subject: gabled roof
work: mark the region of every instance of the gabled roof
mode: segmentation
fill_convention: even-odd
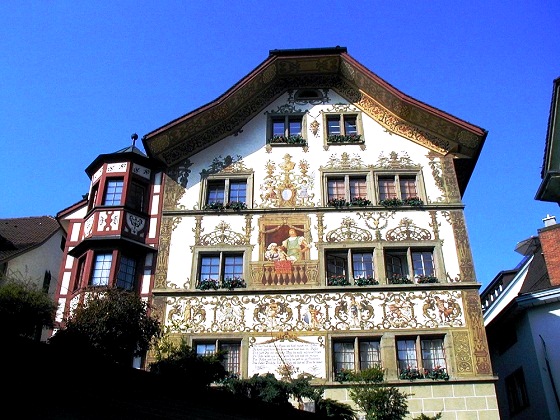
[[[40,216],[38,217],[10,218],[4,219],[0,219],[0,262],[4,262],[14,258],[19,255],[29,251],[45,242],[61,228],[57,221],[52,216]]]
[[[267,59],[235,85],[215,100],[143,136],[143,143],[148,156],[158,159],[168,166],[176,165],[198,152],[226,137],[235,134],[267,105],[288,90],[306,88],[331,89],[354,104],[390,131],[423,145],[442,155],[453,154],[460,190],[463,194],[487,135],[487,131],[406,95],[363,66],[349,55],[345,47],[326,48],[283,50],[271,50]]]

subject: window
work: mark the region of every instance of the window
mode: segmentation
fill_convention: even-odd
[[[415,175],[378,175],[377,179],[378,191],[378,197],[379,201],[391,199],[399,199],[403,200],[418,197],[417,179]]]
[[[386,274],[388,279],[399,278],[409,278],[412,272],[414,277],[419,276],[435,276],[433,250],[427,249],[415,249],[407,248],[405,249],[385,249],[384,255]]]
[[[112,253],[100,253],[95,255],[95,258],[93,270],[90,282],[90,285],[95,286],[109,286],[109,281],[111,268],[112,258]]]
[[[143,212],[146,210],[145,204],[146,198],[146,189],[145,185],[137,182],[132,182],[130,185],[130,190],[127,196],[127,205],[131,208],[138,211]]]
[[[199,342],[195,344],[196,354],[202,356],[209,356],[215,354],[217,349],[222,352],[224,352],[224,358],[222,363],[227,372],[232,374],[241,375],[240,367],[241,345],[240,341],[229,341],[217,340],[210,342]]]
[[[217,204],[226,206],[229,203],[242,203],[246,205],[248,201],[247,198],[247,179],[243,178],[227,178],[225,179],[211,179],[207,181],[206,192],[206,199],[205,201],[206,205],[213,205]]]
[[[117,276],[117,282],[116,287],[121,288],[127,290],[133,290],[135,284],[136,276],[136,271],[137,261],[134,259],[123,255],[120,259],[119,270]]]
[[[329,250],[325,252],[326,270],[327,284],[332,285],[341,285],[340,282],[344,284],[349,284],[353,278],[354,282],[358,279],[368,279],[372,280],[375,278],[374,261],[374,257],[373,250],[363,249],[346,249],[342,250]]]
[[[340,175],[336,176],[327,176],[327,202],[334,200],[345,200],[349,202],[356,199],[360,198],[364,199],[368,197],[367,179],[367,175]]]
[[[48,271],[45,271],[43,282],[42,289],[44,293],[48,293],[49,291],[50,286],[52,277],[50,271],[46,270]]]
[[[103,200],[103,205],[109,205],[107,206],[116,205],[121,205],[121,200],[123,189],[124,181],[121,179],[109,179],[106,185],[105,192]]]
[[[361,124],[359,114],[355,113],[342,113],[340,114],[325,114],[325,120],[324,118],[327,144],[348,143],[363,143],[361,136]]]
[[[82,280],[84,279],[85,265],[86,258],[84,257],[83,257],[78,260],[78,262],[76,276],[75,280],[73,285],[72,292],[75,292],[82,284]]]
[[[243,278],[243,253],[234,253],[218,252],[220,253],[201,254],[200,259],[198,281],[203,281],[212,280],[217,281],[221,281],[227,278]]]
[[[525,408],[529,406],[529,401],[522,367],[518,369],[505,378],[505,382],[507,395],[510,414],[511,415],[517,414]]]
[[[333,369],[335,378],[345,370],[355,371],[368,369],[377,366],[381,365],[380,348],[380,343],[379,339],[369,338],[357,338],[337,340],[333,340]]]
[[[443,338],[437,337],[413,337],[407,338],[397,339],[397,355],[399,372],[401,376],[407,372],[412,373],[417,373],[422,377],[438,370],[445,371],[446,367]]]
[[[269,121],[269,126],[268,143],[273,144],[306,144],[303,129],[303,114],[290,114],[288,115],[280,115],[270,116]]]

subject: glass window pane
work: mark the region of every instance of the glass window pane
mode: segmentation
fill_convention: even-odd
[[[355,252],[352,254],[353,266],[353,274],[354,278],[365,277],[374,277],[374,267],[373,252]]]
[[[301,118],[297,119],[290,119],[289,122],[289,135],[301,135],[302,131],[302,122]]]
[[[146,190],[144,186],[135,182],[133,182],[130,187],[130,191],[127,198],[127,205],[133,209],[140,211],[145,211],[144,205],[145,197],[146,196],[145,191]]]
[[[408,267],[406,252],[402,251],[385,251],[385,266],[388,278],[408,276],[409,272]]]
[[[246,196],[247,184],[245,180],[239,180],[241,181],[234,180],[230,180],[229,187],[229,202],[233,202],[235,201],[239,202],[246,203]]]
[[[340,275],[346,275],[347,269],[347,252],[330,252],[326,254],[327,276]]]
[[[341,134],[340,125],[340,116],[336,115],[335,116],[331,116],[327,117],[327,134],[330,135],[339,135]]]
[[[400,182],[401,197],[403,200],[409,198],[418,197],[417,191],[416,184],[416,177],[408,177],[400,176],[399,180]]]
[[[379,341],[360,341],[359,345],[360,363],[360,369],[362,370],[374,367],[381,364],[380,349],[380,345]]]
[[[412,252],[412,256],[414,271],[414,276],[418,275],[429,276],[434,275],[434,269],[433,256],[432,252],[428,251],[422,252]]]
[[[345,185],[344,178],[329,178],[327,182],[327,188],[328,200],[337,199],[345,199],[346,195],[346,190]]]
[[[197,355],[204,356],[213,355],[216,351],[216,344],[214,343],[197,343],[196,346],[196,351]]]
[[[361,198],[367,198],[367,185],[365,176],[358,178],[350,178],[349,183],[350,199]]]
[[[357,134],[357,129],[356,116],[354,115],[344,115],[345,135],[353,135]]]
[[[408,369],[418,369],[418,364],[416,356],[416,341],[412,339],[407,339],[403,340],[397,340],[397,355],[398,359],[399,371],[402,371]]]
[[[274,118],[272,121],[272,132],[273,136],[284,136],[285,134],[285,119],[286,118],[283,117],[279,118]]]
[[[218,202],[219,203],[223,203],[225,198],[225,181],[212,181],[208,182],[207,189],[207,204]]]
[[[243,278],[243,254],[234,254],[232,255],[225,255],[224,260],[224,275],[223,273],[224,278],[232,278],[236,277]]]
[[[214,280],[218,280],[219,278],[220,259],[219,255],[209,255],[201,257],[200,270],[200,275],[199,280],[207,280],[211,279]]]
[[[349,370],[354,370],[355,365],[354,360],[354,342],[333,342],[334,362],[334,372],[337,373],[344,369]]]
[[[425,339],[421,340],[422,360],[423,368],[431,371],[432,370],[438,368],[446,368],[445,358],[444,351],[443,343],[443,339],[439,338],[440,339],[431,339],[429,340]]]
[[[389,177],[378,178],[379,198],[381,200],[397,198],[396,190],[396,186],[394,177],[388,178]]]
[[[120,261],[119,267],[119,271],[117,275],[117,282],[116,286],[123,289],[128,290],[132,290],[134,286],[136,274],[136,260],[132,258],[125,256],[121,256]]]
[[[240,343],[224,343],[220,345],[220,350],[227,352],[224,356],[223,365],[227,372],[238,375],[240,375]]]
[[[121,201],[123,186],[123,182],[122,178],[117,180],[109,180],[106,186],[105,194],[104,198],[103,205],[120,205]]]
[[[94,286],[109,286],[109,281],[112,259],[112,253],[103,253],[95,255],[95,261],[91,279],[90,284]]]

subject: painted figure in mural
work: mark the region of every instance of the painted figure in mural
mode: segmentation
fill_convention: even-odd
[[[269,261],[277,261],[286,260],[287,258],[287,254],[277,243],[273,242],[268,245],[266,252],[265,250],[265,259]]]
[[[285,239],[282,243],[282,248],[287,255],[287,259],[293,261],[302,260],[303,252],[307,249],[309,249],[309,245],[303,236],[298,236],[296,230],[290,227],[289,232],[289,237]]]

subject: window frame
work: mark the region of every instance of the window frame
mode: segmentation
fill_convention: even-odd
[[[418,197],[425,202],[424,185],[422,175],[422,171],[419,169],[417,170],[379,171],[374,171],[374,176],[373,183],[375,187],[374,192],[375,201],[379,204],[384,200],[395,198],[399,200],[404,200],[408,198]],[[380,186],[380,179],[387,179],[391,177],[394,181],[395,197],[382,197]],[[401,187],[401,177],[405,179],[408,178],[415,178],[416,195],[403,195]]]
[[[308,137],[307,136],[307,123],[306,112],[295,112],[293,113],[271,113],[267,115],[267,121],[266,144],[273,147],[287,147],[285,146],[294,147],[303,147],[307,146]],[[303,141],[300,143],[278,142],[273,141],[274,136],[279,135],[274,133],[274,123],[284,118],[284,125],[283,136],[287,138],[292,135],[298,135],[302,137]],[[300,133],[292,134],[290,128],[290,122],[296,121],[296,120],[300,122]]]
[[[125,195],[125,189],[126,185],[125,181],[123,177],[109,177],[111,178],[106,178],[103,190],[102,202],[101,203],[102,206],[121,206],[123,202],[123,198]],[[119,199],[118,203],[114,201],[117,194],[116,192],[110,192],[109,189],[111,187],[111,183],[116,182],[121,182],[120,188]],[[111,194],[113,197],[108,204],[108,195]]]
[[[507,398],[509,411],[511,416],[518,414],[526,408],[530,406],[530,403],[523,368],[519,367],[511,373],[505,377],[505,390]]]
[[[200,198],[201,208],[203,209],[211,203],[208,200],[208,195],[210,191],[210,185],[214,183],[217,184],[223,182],[224,184],[224,198],[222,203],[223,207],[232,202],[229,200],[231,183],[243,181],[246,183],[246,191],[245,189],[246,200],[245,204],[247,208],[252,208],[253,200],[253,173],[237,173],[235,174],[220,174],[210,175],[203,179]]]
[[[148,192],[149,190],[149,184],[136,179],[134,179],[129,182],[125,205],[130,209],[139,212],[143,213],[147,213],[148,208],[149,196]],[[141,189],[140,195],[137,195],[134,191],[135,187]],[[136,198],[140,196],[141,202],[139,206],[136,203]]]
[[[323,131],[324,143],[326,150],[330,146],[346,145],[351,144],[362,144],[365,142],[364,137],[364,132],[363,128],[362,115],[361,111],[342,111],[340,112],[323,112],[323,125],[324,129]],[[341,136],[348,137],[353,134],[356,135],[356,141],[350,141],[338,142],[329,140],[329,136]],[[356,132],[347,134],[346,121],[350,117],[355,117]],[[334,117],[338,117],[339,127],[339,133],[330,133],[329,126],[329,120],[334,120]]]
[[[332,376],[333,380],[337,380],[337,376],[341,371],[346,370],[356,373],[377,366],[382,366],[382,355],[381,336],[349,336],[345,337],[333,337],[331,340],[331,347],[330,351]],[[364,360],[363,356],[362,345],[364,343],[377,343],[377,360]],[[352,362],[344,361],[338,362],[336,356],[338,353],[352,355]],[[336,348],[338,344],[347,344],[351,345],[351,351],[345,351],[337,352]],[[349,364],[345,367],[343,366],[338,368],[337,364]],[[350,362],[353,366],[349,366]]]
[[[138,259],[126,254],[120,254],[118,260],[118,265],[116,269],[115,283],[115,287],[123,289],[128,291],[132,291],[136,290],[138,284],[139,266],[139,261]],[[124,285],[129,285],[129,287],[121,287],[121,281],[120,277],[124,262],[133,262],[133,265],[126,264],[127,269],[128,268],[132,267],[134,270],[132,274],[132,281],[123,282],[126,284]],[[125,272],[125,276],[131,273]]]
[[[215,354],[217,351],[224,350],[224,346],[237,346],[237,351],[236,358],[237,360],[231,363],[229,350],[225,356],[222,364],[228,373],[237,375],[240,377],[242,374],[242,339],[232,338],[218,338],[216,339],[196,339],[192,341],[192,347],[197,355],[198,356],[207,356]],[[203,353],[199,353],[198,348],[199,345],[209,346],[213,345],[215,349],[211,352],[207,351]],[[233,365],[238,367],[235,372],[227,369]]]
[[[88,285],[92,287],[107,287],[111,285],[111,281],[113,270],[113,264],[114,256],[112,251],[98,251],[94,253],[91,272],[88,281]],[[106,284],[94,283],[94,279],[98,279],[106,280]],[[96,276],[96,271],[107,272],[106,276]],[[102,256],[110,256],[110,259],[104,259],[103,261],[98,261],[98,258]],[[102,265],[99,269],[96,268],[98,262]],[[109,264],[108,268],[105,267],[105,263]]]
[[[357,254],[367,254],[371,253],[372,277],[377,280],[376,265],[376,247],[372,247],[370,243],[363,246],[345,247],[343,248],[339,246],[327,247],[324,248],[323,253],[325,280],[326,285],[329,286],[328,279],[331,275],[344,275],[349,284],[355,285],[356,279],[362,276],[357,277],[355,276],[354,257]],[[344,268],[346,273],[342,274],[334,273],[329,273],[329,255],[346,260]],[[346,253],[345,257],[333,255],[337,253],[341,254]],[[368,277],[367,273],[364,277]]]
[[[222,255],[227,254],[242,254],[243,258],[243,275],[242,277],[245,281],[246,285],[248,285],[249,270],[251,246],[247,245],[241,246],[225,245],[210,246],[193,246],[193,261],[191,273],[191,288],[196,289],[200,282],[201,267],[202,257],[207,255],[218,254]],[[219,275],[223,274],[222,262],[220,259],[220,270]],[[223,277],[219,277],[218,284],[219,284]]]
[[[446,350],[446,335],[436,334],[432,335],[412,335],[395,336],[395,349],[397,372],[398,377],[403,371],[403,369],[416,369],[423,375],[427,371],[433,370],[437,368],[443,369],[449,374],[448,366],[449,366],[447,353]],[[441,346],[442,358],[428,359],[424,357],[424,351],[423,343],[436,341],[437,340],[441,340]],[[399,347],[400,342],[414,342],[414,352],[415,358],[408,357],[401,359],[400,354],[401,351]],[[404,350],[409,357],[411,353],[411,348],[407,347]],[[442,364],[436,364],[435,367],[433,362],[437,360],[438,362],[442,360]],[[426,361],[431,361],[431,367],[426,366],[430,364]],[[416,363],[413,366],[410,362],[410,360]],[[407,363],[404,368],[402,363]]]
[[[328,206],[329,200],[331,200],[329,192],[329,181],[332,181],[336,179],[343,179],[345,192],[344,201],[350,202],[357,197],[352,197],[350,193],[350,183],[352,179],[364,179],[365,181],[366,196],[362,198],[372,201],[372,182],[371,171],[358,170],[356,171],[322,171],[321,178],[322,176],[322,186],[323,192],[322,197],[324,206]]]
[[[424,253],[431,253],[432,257],[432,273],[423,272],[422,276],[432,276],[437,278],[443,280],[443,273],[445,273],[442,263],[443,259],[441,255],[441,244],[439,245],[434,241],[425,241],[412,243],[407,241],[408,242],[399,243],[392,246],[384,246],[382,249],[382,254],[384,274],[387,284],[389,284],[389,280],[393,275],[389,270],[389,265],[386,258],[391,254],[395,255],[400,254],[406,257],[406,266],[407,272],[405,276],[413,282],[419,274],[416,274],[413,258],[413,254]],[[438,276],[442,277],[441,279]]]

